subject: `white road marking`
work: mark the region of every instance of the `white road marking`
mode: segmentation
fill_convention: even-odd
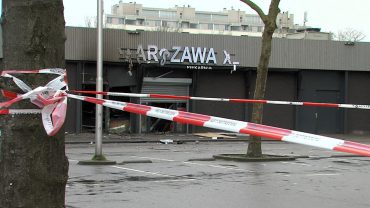
[[[190,162],[185,162],[173,160],[165,159],[161,158],[149,157],[129,156],[132,157],[146,159],[155,160],[171,162],[181,162],[185,164],[191,165],[206,166],[216,168],[218,168],[230,170],[236,170],[241,171],[254,172],[252,171],[239,168],[225,167],[226,166],[216,165],[204,164],[200,163]]]
[[[181,182],[194,181],[198,179],[190,178],[188,179],[179,179],[169,180],[159,181],[155,181],[153,182],[159,183],[174,182]]]
[[[281,162],[284,164],[290,164],[295,165],[308,166],[313,166],[308,164],[303,163],[291,162]]]
[[[149,157],[129,156],[135,158],[147,159],[163,161],[172,162],[181,162],[185,164],[192,165],[200,166],[204,166],[222,169],[238,171],[250,172],[254,172],[249,170],[238,168],[228,167],[217,165],[206,164],[190,162],[185,162],[167,159],[150,157]],[[198,179],[184,177],[182,176],[178,176],[168,175],[156,172],[153,172],[135,169],[118,166],[110,166],[110,167],[119,169],[124,170],[136,172],[146,174],[159,176],[166,177],[177,178],[179,177],[184,179],[177,179],[162,181],[160,182],[166,182],[185,181],[189,181],[196,180]],[[69,159],[69,161],[74,162],[78,162],[78,160]]]
[[[174,162],[181,162],[185,164],[201,166],[206,166],[216,168],[232,170],[243,171],[250,172],[254,172],[249,170],[244,169],[229,167],[222,166],[218,165],[205,164],[192,162],[185,162],[173,160],[160,158],[147,157],[131,156],[130,157],[145,159],[157,160],[161,161]]]
[[[118,166],[109,166],[111,167],[119,169],[131,171],[136,172],[143,173],[151,175],[154,175],[166,177],[176,177],[178,176],[173,176],[159,173],[155,172],[152,172],[140,170],[128,168],[126,168]]]
[[[131,171],[136,172],[152,175],[160,176],[164,177],[179,178],[183,178],[181,179],[176,179],[160,181],[153,181],[156,182],[164,182],[162,183],[169,182],[180,182],[193,181],[198,179],[193,178],[189,178],[185,176],[176,176],[163,174],[155,172],[146,171],[129,168],[126,168],[118,166],[109,166],[111,167],[119,169]]]
[[[183,163],[191,165],[205,166],[217,168],[232,170],[243,171],[250,172],[254,172],[249,170],[244,169],[229,167],[228,167],[217,165],[204,164],[200,163],[188,162],[183,162]]]
[[[160,158],[146,157],[133,156],[129,156],[132,157],[136,158],[149,159],[154,160],[165,161],[172,162],[176,162],[176,160],[164,159]]]
[[[319,174],[308,174],[305,176],[337,176],[342,174],[332,173],[334,174],[321,174],[317,173]]]

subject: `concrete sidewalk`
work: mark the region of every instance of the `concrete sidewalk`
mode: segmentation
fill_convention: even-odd
[[[239,142],[248,141],[249,135],[244,135],[225,133],[220,134],[216,137],[210,137],[200,136],[192,134],[158,134],[152,133],[150,134],[125,134],[121,135],[115,134],[103,134],[103,143],[158,143],[165,140],[171,141],[174,143],[197,142]],[[95,133],[81,133],[79,134],[66,134],[65,137],[66,144],[95,143]],[[225,134],[225,136],[222,135]]]
[[[193,134],[172,134],[174,133],[166,134],[158,134],[154,133],[148,134],[121,134],[123,135],[115,134],[103,134],[103,143],[159,143],[164,140],[174,141],[172,143],[198,142],[247,142],[249,138],[249,135],[244,135],[233,133],[226,132],[222,133],[215,133],[220,136],[206,137],[208,136],[201,136]],[[95,133],[81,133],[79,134],[66,134],[65,137],[66,144],[72,144],[95,143]],[[331,134],[329,135],[323,135],[329,137],[346,140],[359,142],[364,143],[370,143],[370,135],[341,134]],[[262,141],[276,141],[267,138],[263,138]]]
[[[341,157],[332,157],[339,153],[328,150],[290,143],[274,142],[268,142],[262,145],[266,154],[308,156],[298,158],[294,161],[268,162],[240,162],[220,160],[200,160],[210,158],[215,154],[234,153],[245,153],[248,143],[240,142],[207,142],[193,143],[189,142],[181,145],[164,145],[152,143],[134,144],[104,144],[104,152],[108,159],[120,163],[116,165],[96,166],[77,165],[79,161],[90,159],[93,153],[93,145],[71,145],[65,150],[69,160],[69,178],[66,190],[66,207],[75,208],[97,207],[102,208],[122,207],[137,208],[157,207],[164,208],[187,208],[191,207],[212,208],[278,207],[289,208],[311,208],[315,207],[334,208],[348,207],[363,208],[370,208],[369,190],[370,182],[370,158],[340,153]],[[151,161],[151,163],[139,163],[138,160]]]

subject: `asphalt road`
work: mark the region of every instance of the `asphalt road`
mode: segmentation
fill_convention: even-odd
[[[212,143],[158,144],[153,143],[137,144],[105,144],[103,150],[108,159],[119,162],[142,161],[152,161],[152,163],[127,163],[123,165],[95,166],[88,166],[78,165],[77,161],[91,159],[94,151],[94,145],[84,144],[67,145],[66,151],[70,161],[69,181],[67,185],[66,200],[67,207],[80,208],[94,207],[103,208],[127,207],[132,208],[187,208],[191,207],[212,208],[267,208],[280,207],[284,208],[341,207],[370,208],[370,158],[362,157],[342,157],[344,154],[293,144],[277,142],[265,142],[263,148],[265,154],[287,154],[312,156],[287,162],[251,162],[247,163],[218,160],[212,161],[189,161],[189,159],[204,159],[211,158],[213,154],[230,153],[245,153],[248,143],[236,142]]]

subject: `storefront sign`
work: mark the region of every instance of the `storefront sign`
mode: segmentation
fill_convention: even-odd
[[[214,48],[197,47],[193,47],[185,46],[186,47],[178,46],[174,46],[170,49],[163,48],[159,49],[157,45],[149,45],[144,49],[142,45],[139,45],[136,51],[136,57],[138,62],[158,62],[162,65],[169,63],[175,63],[198,64],[206,64],[217,65],[218,63],[216,55]],[[223,50],[223,61],[218,65],[239,65],[239,62],[231,60],[231,55],[225,50]],[[125,54],[125,59],[129,56],[134,53],[129,49],[125,50],[120,48],[120,53],[121,55]]]

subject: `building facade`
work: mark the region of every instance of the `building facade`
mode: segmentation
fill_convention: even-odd
[[[285,34],[285,38],[290,39],[311,40],[332,40],[333,38],[333,34],[328,32],[321,32],[321,29],[319,28],[306,28],[304,29],[299,29],[292,33],[289,33]]]
[[[253,37],[178,33],[159,31],[129,31],[113,29],[104,29],[104,90],[114,92],[152,93],[210,97],[239,98],[252,98],[261,45],[261,37]],[[266,98],[274,100],[323,102],[364,104],[369,104],[370,80],[370,43],[356,43],[352,45],[337,41],[293,40],[274,38],[272,55],[270,62]],[[354,133],[365,134],[370,133],[370,111],[354,109],[344,109],[274,105],[265,105],[263,124],[315,133]],[[68,71],[70,89],[95,90],[96,68],[96,30],[91,28],[66,28],[66,67]],[[109,97],[112,99],[174,109],[187,110],[192,112],[245,121],[250,119],[252,105],[217,102],[115,97]],[[123,132],[140,133],[163,132],[192,132],[213,131],[207,128],[182,125],[110,109],[106,109],[104,118],[105,130],[120,128]],[[94,129],[94,105],[70,99],[65,131],[78,133]]]
[[[134,31],[156,31],[177,32],[197,34],[218,34],[240,36],[262,36],[262,32],[264,28],[264,24],[258,15],[254,14],[248,14],[244,11],[233,9],[224,9],[220,12],[198,11],[189,5],[177,5],[173,8],[155,8],[145,7],[141,4],[137,4],[134,2],[126,3],[120,2],[112,6],[111,14],[106,14],[106,28],[122,29]],[[283,12],[278,15],[277,20],[278,29],[275,36],[283,37],[285,34],[293,32],[299,27],[294,24],[294,15],[287,12]]]

